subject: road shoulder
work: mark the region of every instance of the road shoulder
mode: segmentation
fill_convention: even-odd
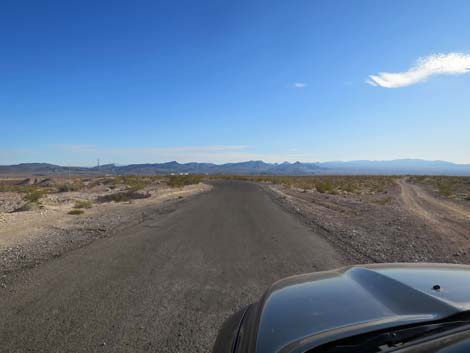
[[[36,267],[49,260],[60,257],[69,252],[88,245],[97,239],[112,237],[119,232],[139,224],[145,220],[147,214],[159,214],[164,215],[172,212],[179,204],[196,195],[209,191],[213,187],[204,183],[174,189],[170,188],[161,190],[150,197],[145,199],[122,203],[109,203],[97,205],[82,215],[76,216],[67,214],[64,210],[53,209],[29,211],[15,214],[5,214],[0,232],[0,289],[8,286],[14,279],[15,273],[24,269]]]

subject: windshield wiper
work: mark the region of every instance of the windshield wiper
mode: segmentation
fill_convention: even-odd
[[[470,326],[470,320],[456,320],[427,324],[399,329],[391,330],[384,332],[361,335],[337,341],[316,349],[312,350],[312,353],[355,353],[359,352],[364,353],[372,353],[385,352],[391,348],[395,348],[412,341],[418,339],[450,330]]]

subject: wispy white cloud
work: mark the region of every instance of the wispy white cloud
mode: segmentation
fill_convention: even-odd
[[[304,88],[308,86],[306,83],[300,82],[296,82],[290,85],[292,86],[290,87],[300,89]]]
[[[387,88],[397,88],[412,85],[424,81],[429,77],[433,75],[454,75],[470,73],[470,55],[461,53],[449,53],[447,54],[438,54],[432,55],[418,59],[415,65],[407,71],[395,73],[383,72],[376,75],[370,75],[368,80],[366,82],[371,85]]]

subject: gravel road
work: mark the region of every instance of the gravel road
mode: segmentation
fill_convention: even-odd
[[[345,260],[329,243],[291,215],[283,210],[256,184],[233,181],[215,183],[212,191],[186,200],[164,212],[148,213],[144,222],[111,238],[101,239],[33,269],[23,271],[11,286],[0,291],[0,351],[7,352],[209,352],[220,324],[231,313],[256,299],[274,281],[287,275],[329,269],[345,265]]]

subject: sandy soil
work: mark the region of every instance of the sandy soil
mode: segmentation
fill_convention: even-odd
[[[419,261],[461,263],[470,263],[470,201],[466,204],[440,198],[411,183],[402,177],[394,186],[387,189],[383,194],[369,195],[334,195],[324,194],[313,191],[305,191],[278,185],[268,185],[264,186],[279,203],[302,218],[307,223],[342,250],[353,262],[415,262]]]

